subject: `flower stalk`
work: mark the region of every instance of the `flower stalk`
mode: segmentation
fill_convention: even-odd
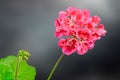
[[[52,69],[47,79],[48,80],[50,80],[57,67],[61,60],[63,59],[64,55],[65,54],[61,54],[61,56],[60,56],[55,64]]]

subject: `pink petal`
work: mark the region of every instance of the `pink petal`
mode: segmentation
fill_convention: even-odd
[[[105,36],[106,32],[108,32],[104,29],[104,25],[102,24],[101,24],[97,27],[97,31],[99,35],[104,36]]]
[[[96,25],[94,26],[98,25],[101,19],[97,16],[93,16],[92,18],[92,22]]]
[[[84,18],[85,19],[89,18],[90,15],[90,11],[86,9],[84,9],[82,10]]]
[[[80,42],[77,48],[77,52],[79,55],[83,55],[87,53],[88,49],[87,46],[81,43]]]
[[[76,40],[72,38],[71,39],[67,39],[66,43],[65,44],[62,49],[63,53],[67,55],[70,55],[76,51],[76,45],[75,47],[76,43]]]
[[[63,38],[58,41],[58,46],[61,48],[65,45],[66,41],[67,40]]]

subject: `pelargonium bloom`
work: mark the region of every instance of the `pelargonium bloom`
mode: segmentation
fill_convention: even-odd
[[[90,13],[89,10],[85,9],[81,10],[77,8],[71,7],[70,7],[65,11],[60,11],[59,14],[58,18],[55,21],[55,35],[57,38],[61,38],[63,36],[68,36],[64,38],[63,38],[58,41],[58,45],[61,49],[62,47],[62,52],[67,55],[71,55],[72,53],[76,52],[81,55],[85,54],[89,50],[93,48],[94,47],[94,43],[102,37],[100,36],[105,36],[106,32],[105,28],[104,30],[104,25],[99,22],[101,21],[100,17],[96,16],[94,16],[90,17]]]

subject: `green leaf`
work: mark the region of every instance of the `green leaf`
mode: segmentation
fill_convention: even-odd
[[[26,61],[21,61],[19,65],[18,74],[18,80],[34,80],[34,76],[36,75],[35,72],[35,68],[31,66],[30,67],[27,63],[26,65]]]
[[[17,58],[18,57],[12,56],[8,56],[8,57],[0,59],[0,80],[14,80],[16,70]],[[18,73],[17,80],[35,80],[36,72],[35,68],[27,64],[28,63],[24,60],[25,61],[20,61],[19,64],[18,69]]]
[[[14,80],[14,74],[12,73],[14,73],[12,69],[8,64],[0,62],[0,80]]]

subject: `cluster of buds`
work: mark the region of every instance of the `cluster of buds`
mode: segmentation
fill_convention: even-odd
[[[101,19],[97,16],[94,16],[90,17],[90,11],[85,9],[81,10],[77,8],[70,7],[65,11],[60,11],[59,14],[58,18],[55,21],[55,35],[57,38],[61,38],[58,42],[58,45],[61,49],[62,47],[62,52],[67,55],[71,55],[72,53],[76,52],[81,55],[85,54],[89,50],[93,48],[94,47],[94,43],[102,37],[100,36],[105,36],[106,32],[105,28],[104,30],[104,25],[100,23]],[[64,36],[63,38],[60,37]]]
[[[18,58],[20,61],[24,60],[28,60],[30,56],[30,53],[27,51],[23,50],[19,50],[18,53]]]

